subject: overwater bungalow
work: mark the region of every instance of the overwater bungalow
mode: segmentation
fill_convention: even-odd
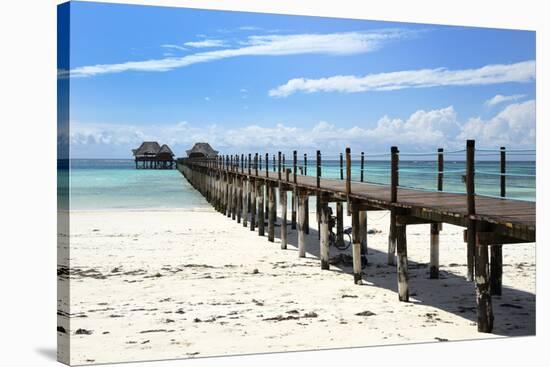
[[[200,143],[195,143],[193,147],[191,149],[187,150],[186,151],[188,158],[213,158],[217,156],[218,155],[218,151],[214,150],[210,145],[209,143],[204,143],[198,142]]]
[[[161,147],[158,142],[154,141],[152,142],[143,142],[139,148],[132,150],[134,156],[136,169],[174,169],[174,154],[167,144],[163,144]]]

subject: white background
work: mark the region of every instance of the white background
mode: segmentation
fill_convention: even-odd
[[[1,1],[0,20],[0,262],[1,277],[0,316],[0,366],[46,366],[55,364],[56,332],[56,109],[56,10],[57,0]],[[226,0],[222,1],[198,0],[111,1],[121,2],[281,13],[461,25],[537,30],[537,200],[538,204],[537,289],[537,336],[499,340],[364,348],[314,352],[289,353],[128,364],[143,366],[220,366],[341,365],[391,365],[399,363],[407,366],[477,366],[482,364],[525,365],[544,358],[549,344],[548,307],[547,275],[550,262],[545,258],[550,252],[544,247],[549,231],[542,224],[549,223],[544,211],[550,209],[548,197],[542,188],[548,185],[548,148],[546,140],[549,135],[547,101],[548,74],[549,22],[544,1],[434,0],[333,1],[309,0]]]

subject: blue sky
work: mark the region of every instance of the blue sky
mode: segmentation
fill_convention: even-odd
[[[338,152],[350,145],[354,151],[376,152],[389,150],[390,145],[397,145],[403,150],[430,150],[438,147],[455,148],[464,146],[466,138],[476,138],[479,146],[490,148],[502,145],[519,148],[535,148],[535,32],[294,16],[128,5],[71,2],[71,71],[60,70],[60,77],[70,76],[71,157],[76,158],[130,158],[132,149],[143,140],[156,140],[170,145],[179,157],[194,141],[209,141],[215,148],[227,153],[301,149],[308,152],[319,148],[328,153]]]

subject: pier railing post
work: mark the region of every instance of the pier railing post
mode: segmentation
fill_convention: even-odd
[[[258,153],[255,153],[254,161],[255,175],[257,178],[258,174]]]
[[[266,177],[269,177],[269,155],[267,152],[265,155],[266,174]]]
[[[351,193],[351,150],[348,146],[345,151],[346,155],[346,194],[348,197],[348,203],[349,201],[349,196]]]
[[[502,252],[502,244],[493,244],[490,248],[490,289],[492,295],[502,295],[502,259],[503,261]],[[504,198],[506,195],[506,147],[500,147],[500,196]]]
[[[364,180],[364,152],[361,152],[360,170],[360,181],[363,182]]]
[[[321,169],[321,154],[320,150],[317,150],[316,155],[316,187],[319,188],[320,188]]]
[[[307,165],[308,167],[307,159],[307,155],[308,154],[304,153],[304,166],[303,173],[306,177],[307,175]]]
[[[297,152],[295,149],[293,152],[293,181],[295,185],[297,182]]]
[[[396,242],[397,233],[396,216],[396,212],[395,208],[390,208],[390,223],[388,243],[388,265],[395,265],[395,255],[397,243]],[[398,148],[395,146],[391,146],[391,164],[390,162],[391,171],[390,201],[394,204],[397,200],[398,172]]]
[[[439,279],[439,234],[442,227],[442,223],[432,223],[430,230],[430,279]],[[444,161],[443,148],[438,148],[437,181],[437,188],[438,192],[443,190],[443,179]]]
[[[249,152],[248,157],[248,162],[247,160],[248,166],[248,175],[251,175],[251,155]]]
[[[339,154],[340,170],[340,180],[344,180],[344,176],[343,159],[343,154],[341,153]],[[347,156],[346,157],[347,159]]]
[[[467,203],[467,212],[468,216],[467,225],[467,279],[471,282],[474,278],[475,251],[476,233],[476,223],[473,217],[476,213],[475,204],[475,185],[474,181],[475,161],[475,140],[467,140],[466,153],[466,181]]]
[[[278,180],[280,181],[282,178],[282,169],[281,160],[282,154],[280,150],[278,153]]]

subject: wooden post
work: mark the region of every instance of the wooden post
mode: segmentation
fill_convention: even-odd
[[[347,147],[346,150],[346,195],[348,195],[348,203],[349,201],[349,196],[351,193],[351,151],[349,147]]]
[[[431,223],[430,228],[430,279],[439,279],[439,243],[440,245],[439,237],[440,231],[442,227],[442,223]],[[438,192],[443,190],[443,177],[444,163],[443,148],[438,148],[438,159],[437,188]]]
[[[248,162],[247,160],[248,166],[248,174],[250,177],[251,173],[251,155],[249,152],[248,157]]]
[[[321,214],[320,237],[320,251],[321,269],[325,270],[329,270],[329,222],[330,218],[328,201],[323,197],[321,195]]]
[[[296,185],[297,181],[297,152],[295,149],[293,152],[293,181]]]
[[[501,172],[500,179],[500,196],[505,198],[506,194],[506,148],[504,147],[500,147],[500,174]]]
[[[362,284],[361,261],[361,249],[360,228],[359,211],[357,206],[354,202],[349,202],[348,205],[351,205],[352,219],[352,246],[353,268],[354,284]]]
[[[239,183],[238,190],[238,210],[237,215],[238,223],[240,223],[242,218],[243,218],[243,208],[244,210],[243,200],[244,194],[243,196],[244,186],[244,180],[241,176],[238,180],[238,185]]]
[[[361,248],[361,257],[365,259],[366,261],[367,255],[367,211],[360,211],[359,214],[360,236]]]
[[[280,205],[281,209],[281,249],[287,249],[287,191],[282,188],[282,184],[280,181],[279,186]]]
[[[292,192],[291,201],[291,228],[295,230],[297,227],[297,222],[296,215],[297,217],[296,211],[298,203],[297,194],[297,190],[295,187]]]
[[[475,261],[475,277],[476,295],[478,332],[489,333],[493,330],[493,316],[491,295],[490,288],[488,254],[488,249],[487,245],[479,243],[479,238],[476,232]],[[477,224],[480,226],[485,226],[485,224]],[[479,229],[484,231],[483,227]]]
[[[502,263],[503,259],[502,254],[502,244],[495,244],[490,247],[490,287],[491,295],[502,295],[502,279],[503,267]],[[504,198],[506,195],[506,147],[500,147],[500,196]]]
[[[238,179],[236,175],[234,175],[232,179],[232,191],[233,189],[232,198],[232,213],[231,217],[234,221],[236,219],[238,210]]]
[[[265,228],[264,207],[264,186],[262,181],[258,181],[257,191],[258,203],[258,213],[257,217],[258,223],[258,235],[260,236],[264,236],[265,232]]]
[[[249,180],[245,177],[243,177],[242,186],[243,184],[243,196],[242,200],[243,214],[243,227],[247,227],[248,223],[249,207],[249,194],[250,196],[249,187]]]
[[[232,181],[232,177],[228,174],[228,199],[227,208],[228,206],[227,213],[227,217],[231,218],[233,207],[233,196]]]
[[[409,302],[409,289],[408,282],[409,278],[408,273],[407,247],[406,232],[406,225],[398,223],[396,226],[397,258],[398,286],[398,290],[399,300],[405,302]]]
[[[305,202],[307,199],[307,193],[297,189],[298,216],[298,241],[299,257],[306,257],[306,247],[305,216]]]
[[[388,265],[395,265],[396,240],[397,236],[396,219],[396,214],[395,209],[391,208],[390,211],[390,223],[388,245]],[[397,199],[398,173],[398,148],[395,146],[391,146],[391,177],[390,198],[392,203],[396,203]]]
[[[343,244],[344,240],[343,233],[344,228],[343,219],[343,203],[341,202],[337,202],[336,205],[336,240],[338,244]]]
[[[310,230],[309,221],[309,196],[306,197],[305,206],[305,230],[306,234],[309,234]]]
[[[276,214],[275,191],[274,183],[266,182],[266,186],[268,193],[268,204],[269,202],[268,209],[268,241],[274,242],[275,236],[275,218]]]
[[[250,199],[250,230],[253,231],[255,230],[256,222],[257,199],[257,182],[255,179],[250,181],[250,194],[251,198]]]
[[[320,240],[321,232],[321,221],[320,214],[321,216],[320,197],[320,191],[321,190],[317,190],[316,195],[316,207],[318,234]],[[316,186],[318,189],[320,188],[321,166],[321,154],[320,150],[317,150],[316,155]]]
[[[364,152],[361,152],[360,172],[360,181],[363,182],[364,180]]]
[[[267,152],[265,155],[266,174],[266,177],[269,177],[269,155]]]
[[[308,176],[307,175],[307,155],[308,154],[304,153],[304,175]]]
[[[264,201],[265,208],[264,209],[264,219],[267,220],[268,220],[269,214],[269,200],[268,196],[269,194],[267,184],[269,181],[266,180],[266,186],[264,192],[265,192]]]
[[[476,214],[475,205],[475,185],[474,181],[475,161],[475,140],[467,140],[466,155],[466,180],[467,202],[467,212],[468,216],[467,227],[467,279],[471,282],[474,278],[476,231],[476,221],[470,217]]]
[[[341,152],[339,156],[340,164],[340,179],[343,180],[344,178],[343,160],[343,155]]]
[[[430,226],[430,279],[439,279],[439,234],[441,226],[441,223],[432,223]]]
[[[256,178],[258,175],[258,153],[255,153],[254,163],[255,173]]]
[[[320,150],[317,150],[316,157],[316,168],[317,172],[316,173],[316,187],[319,188],[320,188],[321,169],[321,154]]]
[[[281,156],[282,154],[280,150],[278,153],[278,180],[280,181],[282,179],[282,175]]]

